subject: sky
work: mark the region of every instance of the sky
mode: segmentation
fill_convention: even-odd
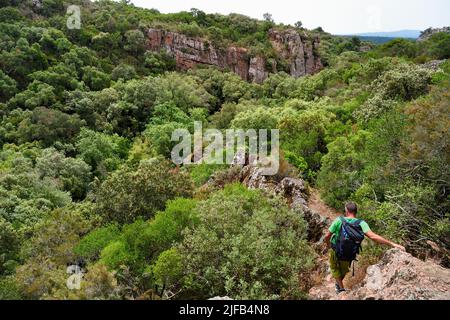
[[[424,30],[429,27],[450,26],[450,0],[305,0],[188,0],[131,0],[136,6],[148,8],[155,8],[164,13],[170,13],[189,10],[194,7],[208,13],[220,13],[224,14],[239,13],[255,18],[262,19],[263,13],[270,12],[277,23],[292,24],[300,20],[306,28],[311,29],[321,26],[325,31],[335,34],[347,34],[369,32],[394,31],[407,29]]]

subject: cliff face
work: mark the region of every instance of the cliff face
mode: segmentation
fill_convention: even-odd
[[[418,41],[424,41],[429,39],[432,35],[436,33],[443,32],[450,33],[450,27],[446,26],[448,27],[436,28],[429,28],[423,31],[417,40]]]
[[[251,57],[247,48],[232,46],[225,49],[216,49],[209,41],[199,38],[194,38],[178,33],[157,29],[148,29],[149,49],[155,51],[164,50],[173,56],[179,69],[184,70],[192,68],[199,64],[211,65],[216,66],[222,69],[229,69],[238,75],[244,80],[260,83],[264,81],[268,76],[270,72],[277,72],[277,65],[271,65],[269,71],[267,66],[268,64],[265,58],[258,56]],[[317,53],[317,49],[319,45],[319,38],[315,38],[311,40],[302,37],[294,30],[289,30],[281,32],[272,30],[269,33],[269,39],[279,56],[288,62],[289,71],[292,76],[297,77],[316,73],[322,69],[322,64],[320,58]]]

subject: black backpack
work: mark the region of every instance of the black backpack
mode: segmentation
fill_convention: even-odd
[[[360,225],[362,220],[357,220],[353,222],[349,222],[341,216],[340,218],[342,224],[337,238],[334,246],[333,247],[339,260],[344,261],[350,261],[356,260],[356,256],[361,250],[361,244],[364,239],[364,234]]]

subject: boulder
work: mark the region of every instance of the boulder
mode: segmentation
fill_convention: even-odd
[[[416,258],[409,254],[398,249],[390,249],[384,255],[382,259],[378,263],[367,268],[367,274],[360,287],[339,295],[338,298],[344,300],[358,300],[365,299],[388,300],[450,300],[450,270],[440,266],[432,261],[423,261]]]

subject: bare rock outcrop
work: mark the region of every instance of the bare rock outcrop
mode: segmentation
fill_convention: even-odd
[[[247,162],[243,155],[238,154],[235,158],[235,163],[228,171],[226,178],[226,183],[235,182],[240,182],[249,188],[254,189],[259,189],[268,194],[278,195],[284,198],[287,202],[291,209],[303,215],[308,224],[308,240],[312,242],[318,242],[323,238],[323,234],[330,222],[329,218],[322,216],[307,206],[308,194],[307,187],[302,179],[290,177],[285,177],[281,179],[273,179],[273,177],[262,175],[262,170],[258,167],[247,164],[243,165],[237,164]],[[223,187],[220,182],[219,184],[214,175],[207,184],[211,186]]]
[[[405,252],[403,252],[397,249],[388,250],[378,264],[368,267],[366,276],[360,288],[351,291],[342,295],[340,299],[368,299],[391,300],[450,300],[450,270],[442,267],[431,261],[422,261]]]
[[[432,60],[420,65],[424,68],[432,71],[435,72],[439,70],[442,63],[446,62],[446,60]]]
[[[329,285],[310,289],[310,295],[312,299],[362,300],[450,300],[450,270],[443,267],[431,261],[423,261],[414,257],[410,254],[396,249],[391,249],[386,252],[381,260],[377,264],[367,267],[366,276],[362,283],[356,288],[338,295],[334,294],[334,286],[332,281],[329,281]]]
[[[251,56],[247,48],[232,46],[222,49],[216,48],[212,43],[205,39],[187,36],[183,34],[159,29],[152,28],[147,31],[149,49],[153,51],[165,51],[175,58],[177,67],[182,70],[190,69],[199,64],[216,66],[222,69],[228,69],[240,76],[243,80],[261,83],[268,77],[269,72],[278,72],[276,63],[268,64],[266,59],[259,55]],[[289,63],[289,72],[292,76],[297,77],[315,73],[321,70],[323,66],[317,51],[320,41],[318,37],[309,39],[306,35],[302,36],[295,30],[278,31],[274,30],[269,30],[269,39],[278,55]]]
[[[429,28],[425,30],[422,32],[417,40],[418,41],[424,41],[429,39],[432,35],[436,33],[443,32],[450,33],[450,27],[446,26],[448,27],[436,28]]]
[[[317,52],[319,47],[320,41],[317,36],[308,42],[306,34],[302,37],[296,30],[288,30],[281,32],[274,30],[270,30],[269,37],[273,47],[281,56],[289,62],[289,66],[290,74],[295,77],[300,77],[309,74],[313,74],[322,69],[322,65],[321,60]]]

